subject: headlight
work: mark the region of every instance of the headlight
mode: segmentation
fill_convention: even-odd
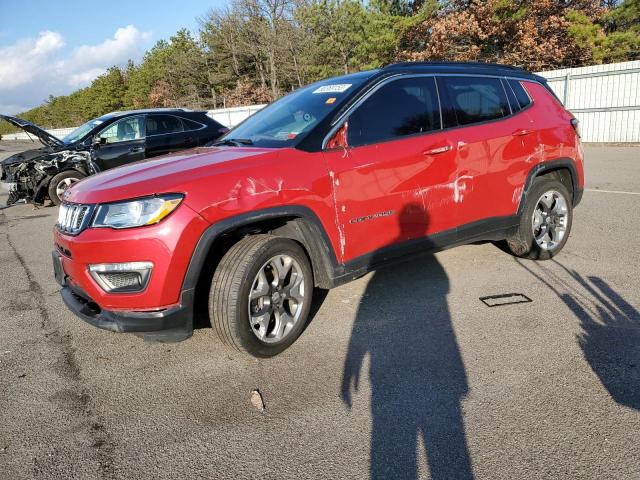
[[[159,222],[177,208],[183,199],[183,195],[177,194],[168,194],[115,203],[99,205],[92,224],[93,227],[129,228],[155,224]]]

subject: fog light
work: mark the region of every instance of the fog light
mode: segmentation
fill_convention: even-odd
[[[115,293],[138,292],[145,289],[149,280],[153,266],[152,262],[128,262],[124,263],[98,264],[89,265],[89,272],[93,279],[100,285],[102,289],[109,293]]]

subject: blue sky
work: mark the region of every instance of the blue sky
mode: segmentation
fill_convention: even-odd
[[[40,104],[50,95],[63,95],[87,85],[110,65],[124,65],[129,57],[137,60],[159,39],[166,39],[179,29],[185,27],[195,32],[198,27],[197,17],[202,16],[210,9],[224,7],[228,2],[217,0],[182,0],[176,1],[152,0],[112,0],[96,2],[73,0],[0,0],[0,113],[13,114]]]

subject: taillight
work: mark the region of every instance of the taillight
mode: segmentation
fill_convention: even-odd
[[[571,118],[570,122],[575,131],[579,138],[580,136],[581,138],[580,124],[579,120],[575,118]]]

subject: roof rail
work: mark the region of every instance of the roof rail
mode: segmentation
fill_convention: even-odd
[[[515,66],[495,63],[475,62],[458,62],[428,61],[417,61],[413,62],[400,62],[389,64],[384,66],[382,70],[386,70],[416,67],[422,66],[427,67],[459,67],[484,68],[495,68],[512,70],[526,72],[526,70]]]

